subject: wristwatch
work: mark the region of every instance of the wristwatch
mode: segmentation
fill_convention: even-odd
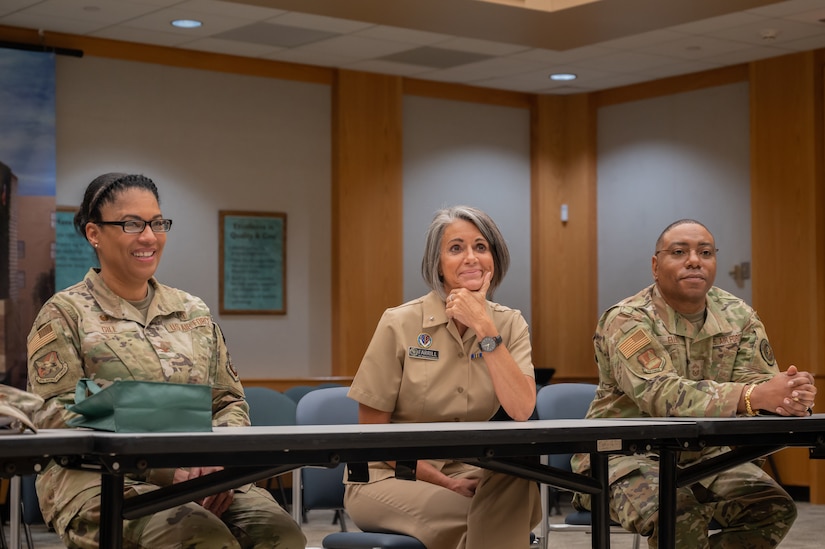
[[[498,336],[492,337],[488,336],[483,338],[479,343],[480,349],[484,352],[491,352],[495,350],[502,342],[502,338],[499,334]]]

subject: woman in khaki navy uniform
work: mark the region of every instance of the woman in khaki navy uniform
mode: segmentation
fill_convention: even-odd
[[[118,378],[212,385],[214,426],[244,426],[250,424],[243,389],[232,364],[222,334],[202,299],[158,283],[154,278],[172,221],[162,218],[156,185],[143,175],[103,174],[90,183],[74,221],[75,227],[95,249],[101,268],[90,270],[83,281],[56,294],[41,309],[28,339],[29,389],[45,399],[45,406],[34,416],[38,428],[67,428],[66,420],[72,415],[64,406],[74,402],[74,388],[79,378],[89,377],[105,388]],[[264,489],[249,485],[124,523],[124,548],[231,548],[245,547],[291,549],[306,547],[305,537],[298,526]],[[43,514],[69,548],[98,548],[101,479],[97,473],[65,469],[51,462],[37,480],[37,490]],[[126,477],[125,496],[129,497],[217,470],[215,466],[198,468],[151,470],[144,475]]]
[[[421,273],[432,291],[423,297],[384,312],[348,394],[359,403],[360,423],[393,423],[455,421],[487,421],[502,407],[514,420],[528,420],[534,409],[536,396],[528,325],[519,312],[486,300],[503,279],[509,264],[509,253],[499,229],[486,213],[464,205],[438,211],[428,229]],[[345,509],[361,529],[402,533],[416,537],[429,549],[501,549],[528,546],[530,530],[540,521],[541,509],[536,483],[448,460],[417,461],[416,482],[396,479],[392,463],[371,463],[369,483],[346,483]]]

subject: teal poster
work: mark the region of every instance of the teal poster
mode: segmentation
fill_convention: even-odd
[[[276,213],[238,212],[220,212],[221,245],[220,254],[220,313],[225,314],[286,314],[285,280],[286,215]]]
[[[90,267],[98,267],[98,262],[93,249],[86,239],[76,232],[73,223],[74,211],[58,210],[56,214],[55,233],[56,242],[55,259],[55,288],[59,291],[68,287],[82,280]]]

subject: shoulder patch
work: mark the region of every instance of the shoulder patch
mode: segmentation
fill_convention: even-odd
[[[51,323],[49,323],[38,330],[28,342],[27,345],[28,356],[31,357],[40,349],[47,344],[53,341],[57,338]]]
[[[649,349],[639,355],[638,360],[642,367],[645,373],[656,373],[661,372],[664,368],[665,362],[661,357],[657,356],[653,349]]]
[[[231,358],[227,356],[226,364],[226,368],[228,373],[233,380],[233,381],[238,382],[239,380],[239,376],[237,371],[233,366]]]
[[[37,382],[41,384],[50,383],[55,383],[61,379],[68,371],[68,364],[60,359],[57,351],[52,351],[35,361],[35,378]]]
[[[643,328],[639,328],[622,340],[622,342],[618,345],[618,349],[624,357],[625,359],[629,358],[652,341]]]
[[[767,339],[762,339],[760,343],[760,352],[762,357],[768,365],[773,366],[775,363],[775,357],[772,348]]]

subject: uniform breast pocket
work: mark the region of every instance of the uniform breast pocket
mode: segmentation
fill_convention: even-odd
[[[92,330],[87,331],[82,344],[82,352],[84,359],[84,368],[87,376],[93,376],[108,380],[133,378],[138,379],[152,378],[146,375],[146,370],[152,367],[156,378],[157,374],[157,358],[154,354],[145,352],[148,346],[144,335],[136,323],[123,323],[114,326],[98,325]]]
[[[723,344],[714,345],[713,350],[714,364],[717,366],[716,379],[722,381],[727,381],[731,379],[732,372],[736,357],[739,351],[739,347],[738,343],[727,343]]]

